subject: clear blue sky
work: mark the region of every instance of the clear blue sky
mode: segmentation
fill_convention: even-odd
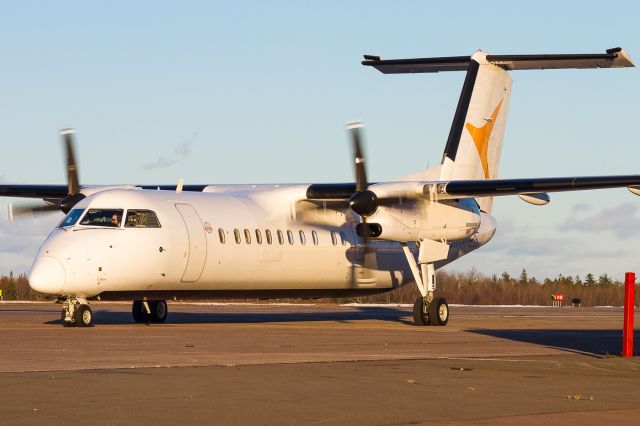
[[[2,69],[0,105],[2,140],[1,183],[64,183],[63,157],[57,131],[66,125],[77,128],[80,181],[86,184],[123,183],[173,183],[183,176],[186,183],[331,182],[353,179],[344,122],[358,118],[365,121],[370,179],[386,180],[439,162],[464,76],[460,73],[386,76],[360,66],[362,53],[379,54],[388,58],[465,55],[479,48],[497,54],[600,52],[621,45],[640,66],[640,8],[636,2],[482,2],[316,2],[216,2],[206,1],[68,2],[3,2],[0,26]],[[513,91],[499,176],[504,178],[640,173],[637,125],[640,73],[638,69],[618,70],[568,70],[513,73]],[[524,267],[534,275],[606,273],[620,278],[625,270],[640,270],[636,249],[640,236],[640,199],[623,189],[552,195],[551,205],[535,208],[515,198],[497,200],[494,210],[499,232],[491,244],[449,268],[463,270],[473,266],[483,273],[518,272]],[[41,241],[60,216],[9,223],[0,218],[0,273],[26,271]]]

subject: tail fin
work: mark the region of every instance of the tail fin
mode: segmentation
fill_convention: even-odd
[[[467,71],[462,90],[440,166],[440,180],[480,180],[493,179],[497,177],[511,91],[511,79],[506,71],[519,70],[572,68],[595,68],[634,67],[629,57],[621,48],[609,49],[603,54],[500,55],[491,55],[479,50],[470,56],[410,59],[384,60],[376,56],[365,55],[364,65],[372,66],[384,73],[428,73],[444,71]],[[477,198],[481,210],[489,213],[492,205],[492,197]],[[427,174],[423,171],[406,177],[414,178]]]
[[[512,83],[507,71],[486,61],[486,53],[478,51],[471,56],[464,84],[443,155],[440,176],[440,180],[476,180],[493,179],[497,177]],[[482,198],[477,200],[482,210],[489,213],[492,205],[492,198]]]
[[[496,178],[498,169],[507,113],[511,91],[511,79],[505,70],[488,62],[486,53],[479,51],[471,55],[465,80],[443,156],[440,179],[445,180],[480,180]]]

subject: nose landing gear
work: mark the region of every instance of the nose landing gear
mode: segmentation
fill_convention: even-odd
[[[86,299],[80,298],[74,298],[68,297],[63,303],[63,307],[61,311],[61,321],[64,327],[93,327],[93,316],[92,311],[87,302]]]
[[[146,300],[134,300],[132,307],[132,312],[133,318],[136,323],[161,323],[165,322],[168,312],[167,303],[163,300],[154,300],[150,301]]]

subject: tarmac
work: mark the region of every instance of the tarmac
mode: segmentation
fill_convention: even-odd
[[[350,424],[378,425],[401,424],[576,424],[594,423],[639,424],[640,416],[640,358],[620,358],[622,308],[481,307],[451,306],[451,318],[447,327],[417,327],[412,325],[410,306],[272,305],[262,304],[170,304],[167,324],[133,324],[129,304],[93,303],[95,328],[63,328],[60,323],[60,305],[0,303],[0,424],[55,424],[81,421],[93,424],[165,424],[172,423],[209,424]]]

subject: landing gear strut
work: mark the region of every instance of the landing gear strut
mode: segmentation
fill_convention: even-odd
[[[422,296],[415,301],[413,308],[413,317],[415,325],[420,326],[443,326],[448,323],[449,315],[449,309],[446,300],[442,297],[433,298],[436,286],[435,268],[433,262],[428,259],[434,260],[433,256],[429,257],[426,251],[427,245],[438,250],[446,248],[438,246],[445,243],[439,243],[431,241],[427,244],[420,244],[419,253],[420,269],[413,255],[406,244],[401,245],[408,262],[416,284]],[[435,260],[439,260],[441,256],[435,256]]]
[[[78,327],[93,327],[93,318],[92,311],[87,302],[86,299],[80,298],[74,298],[68,297],[63,303],[63,307],[61,311],[61,321],[64,327],[70,327],[74,326]]]
[[[132,312],[133,318],[136,323],[161,323],[165,322],[168,312],[167,303],[163,300],[155,300],[151,301],[145,300],[134,300],[132,307]]]

